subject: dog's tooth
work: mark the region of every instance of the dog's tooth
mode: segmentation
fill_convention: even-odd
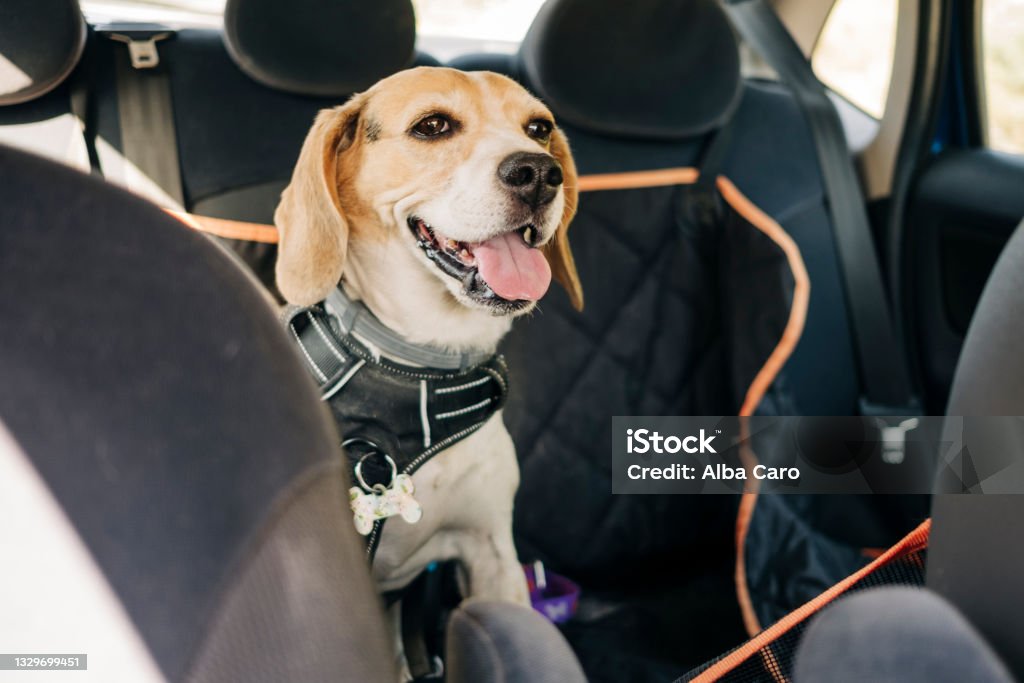
[[[523,229],[522,234],[523,239],[526,244],[532,246],[534,237],[534,229],[532,226],[528,226]]]
[[[454,250],[458,249],[459,243],[455,240],[450,238],[446,240],[446,245],[449,249]]]

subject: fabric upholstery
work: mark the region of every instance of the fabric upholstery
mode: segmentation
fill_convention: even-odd
[[[542,7],[520,48],[520,68],[526,84],[560,115],[561,120],[600,134],[675,140],[702,134],[718,127],[732,113],[740,92],[740,65],[737,44],[725,14],[715,0],[645,0],[629,3],[596,3],[589,0],[552,0]]]
[[[207,640],[224,600],[266,601],[262,608],[302,623],[308,616],[353,651],[367,653],[367,672],[378,661],[387,679],[390,668],[374,590],[362,560],[363,554],[352,525],[339,523],[315,533],[331,535],[333,565],[314,562],[279,569],[288,582],[250,581],[263,595],[244,595],[251,565],[267,553],[279,559],[282,552],[260,548],[274,539],[275,523],[296,530],[287,510],[307,510],[306,534],[289,535],[296,546],[313,543],[309,536],[328,514],[298,503],[313,477],[333,477],[332,492],[345,491],[335,430],[300,362],[263,297],[227,255],[150,204],[96,180],[32,156],[2,148],[0,156],[0,291],[0,316],[10,323],[0,341],[0,416],[68,515],[167,679],[180,681]],[[295,640],[274,639],[312,667],[336,664],[336,655],[325,650],[293,649]],[[324,584],[345,575],[344,595],[322,593]],[[312,615],[307,608],[313,598],[324,600],[324,608]],[[324,558],[303,545],[295,557]],[[250,646],[270,636],[253,631]],[[346,619],[347,612],[361,615],[359,622]]]
[[[0,4],[0,143],[27,150],[84,170],[89,168],[88,152],[81,132],[81,124],[71,111],[72,74],[78,63],[87,40],[85,23],[76,0],[13,0]]]
[[[399,678],[390,649],[390,637],[382,621],[373,586],[366,579],[366,559],[364,553],[353,553],[349,542],[352,515],[347,506],[346,478],[335,465],[307,477],[295,494],[264,529],[259,543],[237,568],[237,579],[226,591],[187,679],[191,683],[313,681],[346,680],[391,683]],[[300,587],[294,591],[283,587]]]
[[[19,104],[0,107],[0,143],[35,153],[85,171],[89,170],[89,158],[79,121],[71,112],[69,82],[65,81],[53,90],[32,100]]]
[[[281,191],[288,184],[302,143],[318,111],[344,103],[355,90],[345,90],[333,96],[314,97],[268,88],[244,73],[229,56],[219,30],[185,29],[158,45],[162,68],[166,69],[170,83],[186,209],[202,215],[271,225]],[[100,38],[96,46],[97,73],[94,82],[98,139],[118,153],[122,150],[116,86],[113,67],[114,51],[126,49],[124,45]],[[237,252],[269,290],[275,293],[274,272],[277,245],[226,240],[225,245]],[[336,73],[344,74],[361,69],[361,57],[349,55],[345,61],[331,63]],[[416,52],[414,65],[435,65],[437,60]],[[348,17],[349,25],[373,19],[362,14]],[[361,4],[368,9],[376,4]],[[290,45],[292,53],[301,52]]]
[[[825,609],[811,624],[798,650],[794,678],[794,683],[814,683],[820,681],[839,683],[870,681],[881,683],[958,683],[965,680],[980,683],[1012,683],[1013,679],[1003,664],[963,616],[949,603],[927,590],[907,588],[880,588],[850,596]]]
[[[54,89],[68,77],[78,62],[86,42],[86,25],[76,0],[5,0],[0,6],[0,106],[17,104],[37,98]]]
[[[611,586],[629,573],[640,573],[706,542],[710,535],[731,533],[731,501],[692,497],[612,496],[607,446],[611,439],[609,414],[733,414],[738,407],[722,399],[727,380],[713,359],[694,364],[701,353],[716,355],[729,343],[756,347],[747,329],[719,339],[713,332],[724,310],[706,295],[719,286],[708,278],[708,262],[695,254],[688,260],[677,222],[683,198],[663,188],[602,193],[583,193],[570,237],[587,300],[583,313],[573,312],[562,292],[554,289],[542,303],[539,315],[516,322],[504,345],[512,376],[512,389],[504,417],[516,443],[523,473],[516,509],[517,544],[526,560],[538,556],[572,577]],[[723,171],[756,204],[781,223],[801,248],[812,284],[808,316],[803,335],[762,410],[782,414],[849,414],[856,403],[856,377],[835,257],[813,147],[791,98],[777,84],[747,83],[737,114],[733,143]],[[612,139],[565,126],[581,174],[683,166],[695,163],[701,141],[673,143]],[[681,518],[701,521],[678,524]]]
[[[1020,341],[1024,335],[1024,297],[1020,296],[1024,288],[1024,223],[1016,231],[1005,247],[991,275],[974,314],[957,367],[947,411],[948,415],[1024,415],[1024,362],[1022,362]]]
[[[531,609],[509,604],[471,601],[461,606],[452,613],[447,628],[447,648],[446,663],[447,679],[454,682],[497,683],[581,683],[587,680],[574,655],[556,628],[540,614]]]
[[[971,470],[981,482],[986,495],[937,495],[932,506],[934,525],[928,568],[930,586],[958,607],[1006,661],[1018,678],[1024,675],[1024,645],[1022,641],[1024,604],[1019,585],[1024,559],[1018,544],[1006,541],[1020,535],[1020,521],[1024,516],[1024,497],[1015,494],[1024,488],[1024,363],[1020,343],[1024,330],[1024,223],[1008,241],[988,281],[971,322],[955,374],[949,402],[947,429],[957,430],[957,416],[974,416],[963,421],[964,438],[968,440],[974,467],[970,469],[959,458],[951,459],[952,477],[949,469],[940,467],[936,491],[960,491]],[[1000,461],[1008,465],[1003,469],[990,466]],[[1012,495],[993,493],[1004,490]],[[953,430],[948,438],[957,437]]]
[[[270,89],[248,77],[228,56],[219,31],[207,29],[185,29],[157,45],[170,81],[186,205],[191,208],[203,203],[224,210],[211,209],[210,215],[271,224],[279,192],[290,177],[302,143],[318,111],[344,103],[355,90],[328,97],[303,96]],[[121,150],[121,136],[117,113],[117,96],[113,73],[112,51],[125,49],[123,44],[101,39],[98,46],[96,90],[98,135],[113,148]],[[246,195],[243,202],[230,202],[229,196],[256,187],[257,197]],[[416,64],[437,63],[427,56],[416,55]],[[347,69],[349,64],[335,64],[339,72]],[[247,207],[244,213],[239,213],[243,204]]]
[[[224,39],[229,52],[240,68],[253,79],[267,86],[297,94],[338,97],[365,89],[381,78],[410,65],[414,58],[415,18],[410,0],[341,1],[307,0],[227,0],[224,16]]]
[[[0,547],[17,550],[5,554],[0,600],[7,614],[19,616],[0,621],[0,639],[14,652],[34,651],[40,642],[73,643],[76,652],[85,655],[90,676],[103,681],[131,681],[135,683],[166,683],[134,625],[67,516],[32,464],[0,422],[0,520]]]

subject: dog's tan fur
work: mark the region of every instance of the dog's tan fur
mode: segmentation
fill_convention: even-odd
[[[459,283],[433,265],[417,247],[405,221],[412,213],[444,227],[445,233],[460,241],[475,242],[515,227],[508,224],[509,192],[498,183],[497,168],[502,159],[515,152],[547,152],[560,163],[565,180],[553,202],[537,211],[536,222],[554,278],[566,288],[575,307],[582,307],[582,293],[566,234],[576,208],[576,171],[565,136],[556,128],[546,144],[525,135],[524,126],[538,117],[554,121],[550,111],[512,80],[493,73],[466,73],[444,68],[417,68],[389,77],[340,107],[321,112],[303,146],[295,172],[274,218],[281,236],[276,280],[287,301],[303,306],[320,301],[340,282],[351,298],[361,299],[380,320],[410,341],[457,350],[493,350],[511,325],[511,315],[499,315],[463,297]],[[466,571],[471,596],[527,603],[527,593],[511,536],[512,506],[519,475],[512,442],[498,412],[479,431],[430,460],[413,477],[424,514],[415,526],[396,519],[386,525],[373,570],[383,590],[400,589],[433,560],[458,558]],[[419,119],[440,111],[458,120],[458,132],[442,140],[418,140],[408,132]]]

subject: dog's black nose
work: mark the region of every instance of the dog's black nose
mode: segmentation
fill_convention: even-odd
[[[562,169],[556,160],[548,154],[540,153],[518,152],[508,156],[498,166],[498,176],[502,183],[512,191],[514,195],[532,208],[537,208],[552,201],[563,181]]]

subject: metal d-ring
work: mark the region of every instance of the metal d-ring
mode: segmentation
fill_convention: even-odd
[[[397,465],[394,460],[374,443],[366,439],[357,437],[348,439],[342,443],[342,447],[347,449],[350,445],[361,444],[369,446],[373,449],[364,454],[357,462],[354,468],[354,474],[356,479],[359,484],[365,491],[375,493],[379,495],[384,493],[395,481],[398,474],[397,469]],[[386,485],[377,483],[371,486],[364,479],[362,473],[362,465],[365,460],[374,455],[382,455],[391,470],[390,482]]]

